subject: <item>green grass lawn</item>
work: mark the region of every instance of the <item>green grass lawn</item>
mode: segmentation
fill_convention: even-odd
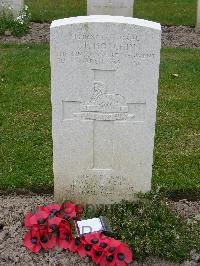
[[[0,141],[1,145],[0,154],[0,187],[12,187],[53,188],[52,162],[51,119],[50,85],[49,45],[0,45]],[[199,136],[200,122],[198,109],[200,92],[199,88],[200,80],[200,50],[196,49],[162,49],[160,83],[159,90],[155,150],[155,154],[153,176],[153,186],[158,185],[170,190],[196,190],[200,191],[199,160],[200,145]],[[178,74],[178,77],[174,77],[173,74]]]
[[[177,25],[181,24],[188,25],[194,25],[196,20],[196,0],[135,0],[134,12],[134,16],[137,17],[159,22],[162,24],[173,25]],[[73,16],[86,15],[86,6],[87,0],[30,0],[25,0],[26,3],[30,8],[32,15],[32,20],[37,21],[48,21],[60,18]]]
[[[163,49],[161,56],[160,83],[159,90],[156,133],[153,180],[153,185],[159,185],[166,188],[179,190],[180,189],[187,190],[197,188],[200,192],[200,115],[199,117],[200,109],[200,66],[199,62],[200,58],[200,49],[179,49]],[[178,73],[178,78],[173,75]]]

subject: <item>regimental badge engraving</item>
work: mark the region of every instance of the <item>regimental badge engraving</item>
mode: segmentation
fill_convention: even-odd
[[[112,121],[123,120],[131,120],[135,118],[136,114],[129,111],[135,108],[131,108],[134,104],[137,108],[136,109],[141,109],[137,107],[143,107],[146,105],[145,101],[141,103],[130,103],[126,100],[124,96],[115,92],[114,86],[111,81],[115,81],[115,71],[111,70],[100,70],[94,69],[94,78],[92,91],[93,91],[91,98],[87,102],[77,101],[71,101],[67,100],[63,101],[63,120],[71,120],[75,119],[82,120]],[[108,77],[106,81],[106,79],[104,81],[100,80],[100,77]],[[112,84],[110,89],[108,86],[108,83]]]

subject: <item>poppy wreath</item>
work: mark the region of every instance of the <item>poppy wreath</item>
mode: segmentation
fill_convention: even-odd
[[[38,206],[31,211],[27,213],[24,220],[24,226],[30,230],[24,235],[23,243],[31,252],[37,253],[42,250],[46,250],[51,249],[57,245],[64,249],[67,249],[74,253],[78,253],[80,257],[90,256],[93,261],[101,266],[125,266],[133,261],[132,253],[128,245],[114,238],[106,236],[103,232],[88,233],[80,237],[74,237],[71,222],[73,220],[80,220],[84,209],[80,206],[68,201],[62,204],[50,204],[43,206]]]

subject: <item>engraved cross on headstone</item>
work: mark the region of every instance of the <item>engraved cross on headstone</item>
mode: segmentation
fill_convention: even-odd
[[[66,100],[63,101],[63,121],[80,119],[81,120],[93,120],[93,166],[91,170],[109,172],[113,170],[113,149],[114,151],[113,142],[115,121],[133,120],[135,122],[144,122],[145,105],[146,105],[145,101],[136,104],[134,101],[129,102],[121,95],[116,93],[115,76],[117,70],[105,70],[93,69],[94,77],[94,84],[98,84],[98,87],[94,87],[93,95],[88,102],[84,103],[80,100],[79,101],[75,100],[74,101]]]

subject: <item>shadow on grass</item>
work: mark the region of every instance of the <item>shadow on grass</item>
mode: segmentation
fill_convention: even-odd
[[[161,193],[167,198],[173,201],[177,202],[177,201],[185,199],[189,201],[199,201],[200,199],[200,191],[198,190],[191,189],[185,190],[170,190],[160,189]],[[35,194],[42,195],[46,194],[53,195],[54,188],[52,187],[31,187],[27,188],[0,188],[0,195],[16,194],[17,195],[30,195]]]

